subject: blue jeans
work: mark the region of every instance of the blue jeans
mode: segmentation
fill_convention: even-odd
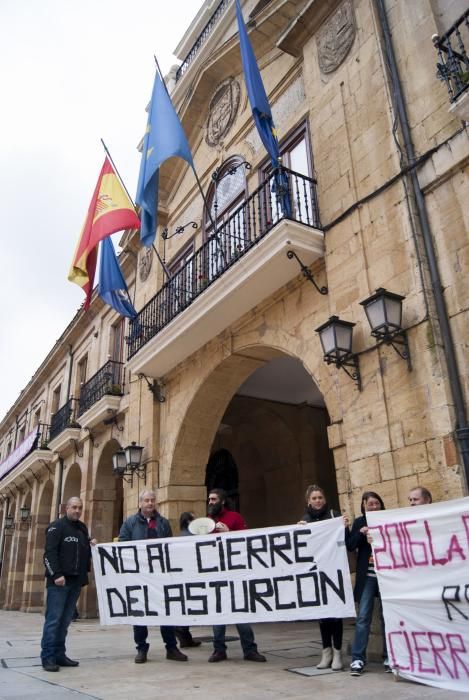
[[[72,583],[62,586],[52,585],[47,587],[47,591],[45,620],[41,645],[41,659],[55,661],[59,658],[64,656],[66,652],[65,642],[69,625],[74,617],[76,605],[82,588],[81,583]]]
[[[366,652],[369,636],[372,618],[375,597],[379,597],[379,589],[377,579],[367,575],[364,588],[360,599],[355,629],[355,634],[352,646],[352,661],[359,660],[366,664]],[[386,642],[384,626],[384,619],[380,610],[380,618],[383,640],[383,658],[387,658]]]
[[[248,624],[238,624],[236,625],[244,655],[246,655],[253,651],[257,651],[257,645],[254,639],[254,634],[250,625]],[[213,633],[214,647],[215,651],[226,652],[225,636],[226,630],[226,625],[217,625],[213,627]]]
[[[148,628],[145,626],[134,626],[133,629],[135,642],[137,650],[147,652],[150,646],[147,641],[148,633]],[[160,632],[167,650],[173,649],[177,646],[177,642],[173,626],[160,626]]]

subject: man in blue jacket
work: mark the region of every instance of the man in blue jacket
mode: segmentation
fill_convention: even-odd
[[[76,667],[80,663],[67,657],[65,643],[69,625],[73,618],[82,586],[87,585],[91,559],[90,544],[95,544],[94,539],[91,543],[86,525],[80,520],[84,505],[79,497],[71,497],[67,502],[65,516],[51,523],[46,530],[46,539],[44,556],[47,584],[47,591],[45,619],[41,644],[41,658],[44,671],[57,672],[61,667]]]
[[[137,513],[126,519],[121,528],[119,535],[119,541],[144,540],[150,538],[163,538],[173,536],[169,521],[158,513],[156,509],[156,495],[154,491],[144,489],[139,496],[139,509]],[[160,629],[163,640],[166,646],[166,659],[180,661],[187,661],[187,656],[178,649],[174,626],[161,626]],[[135,644],[137,649],[137,654],[134,662],[140,664],[146,662],[149,645],[147,641],[148,635],[148,627],[139,625],[133,627]]]

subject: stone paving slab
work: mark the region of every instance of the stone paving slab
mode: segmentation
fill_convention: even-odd
[[[326,700],[342,700],[349,698],[366,700],[415,700],[468,700],[469,694],[445,691],[400,680],[396,682],[392,674],[385,674],[380,664],[370,664],[362,677],[352,678],[347,671],[316,673],[310,677],[290,671],[314,666],[319,661],[321,648],[318,624],[309,622],[253,625],[259,648],[268,658],[268,664],[244,662],[238,638],[228,643],[228,661],[215,664],[206,664],[213,646],[205,641],[200,647],[188,649],[189,663],[167,661],[158,628],[150,629],[150,648],[148,664],[136,665],[133,660],[135,653],[131,628],[126,626],[102,627],[94,620],[80,620],[71,625],[68,640],[68,654],[81,662],[78,668],[63,668],[57,673],[45,673],[40,665],[39,649],[43,618],[40,614],[0,611],[0,700],[35,699],[52,700],[153,700],[157,697],[182,700],[216,699],[221,700],[276,700],[281,697],[290,700],[301,700],[319,694]],[[192,628],[195,637],[211,639],[211,629],[207,627]],[[345,647],[353,635],[353,627],[348,621],[345,625]],[[235,632],[235,628],[228,627],[228,634]]]

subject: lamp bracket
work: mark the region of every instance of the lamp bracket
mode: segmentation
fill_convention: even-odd
[[[30,467],[29,468],[28,466],[27,471],[30,471],[35,480],[39,483],[41,483],[39,478],[38,477]]]
[[[74,447],[75,453],[75,457],[77,457],[77,456],[81,458],[83,457],[83,451],[80,452],[79,444],[77,440],[73,438],[70,438],[70,445],[71,443]]]
[[[117,414],[115,412],[115,414],[108,418],[103,420],[104,425],[110,425],[114,426],[114,424],[119,432],[124,432],[124,426],[119,426],[117,418]]]
[[[327,286],[319,287],[315,280],[313,275],[310,269],[306,266],[303,263],[298,256],[295,251],[289,250],[286,254],[288,259],[296,259],[301,269],[303,276],[313,284],[318,292],[322,295],[328,294],[328,290]]]
[[[152,383],[145,374],[141,373],[137,375],[140,380],[144,379],[146,381],[149,391],[153,394],[154,400],[163,403],[166,401],[163,388],[164,386],[160,379],[154,379]]]
[[[391,345],[398,355],[407,362],[408,372],[413,370],[408,342],[407,333],[405,330],[398,330],[394,332],[385,334],[373,333],[371,334],[379,340],[378,345],[384,344]]]
[[[97,443],[95,437],[92,432],[90,428],[86,426],[84,429],[89,432],[89,437],[93,447],[96,448],[100,447],[99,446],[99,443]]]
[[[363,387],[362,386],[361,375],[360,373],[358,356],[355,354],[350,354],[340,359],[333,359],[326,356],[325,359],[327,364],[334,364],[338,368],[342,368],[351,379],[356,382],[358,390],[361,392]]]

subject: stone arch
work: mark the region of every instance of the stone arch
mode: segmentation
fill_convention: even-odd
[[[205,467],[214,445],[217,431],[231,401],[239,388],[251,374],[274,359],[289,357],[301,363],[307,378],[314,386],[318,386],[309,369],[299,356],[276,347],[255,345],[246,346],[219,362],[198,386],[186,410],[182,412],[178,431],[174,441],[173,454],[169,454],[171,446],[165,443],[164,463],[170,463],[170,469],[165,472],[171,486],[199,486],[204,484]],[[264,509],[263,517],[254,521],[248,520],[250,526],[256,527],[279,522],[294,522],[301,514],[304,503],[303,499],[304,487],[318,474],[309,472],[304,467],[305,456],[298,445],[301,441],[284,419],[281,412],[262,406],[258,412],[261,421],[261,413],[268,411],[270,416],[263,416],[264,423],[270,421],[273,431],[279,438],[277,444],[282,444],[284,454],[295,453],[295,461],[291,460],[296,471],[295,480],[284,478],[284,483],[277,483],[277,496],[272,500],[272,509]],[[245,492],[242,498],[241,510],[245,515],[246,511],[254,512],[254,506],[249,505],[249,498],[254,502],[262,492],[264,499],[272,498],[266,480],[269,476],[264,465],[283,461],[282,455],[273,455],[267,438],[260,439],[253,426],[247,420],[243,426],[242,421],[237,427],[243,431],[243,442],[233,454],[238,465],[249,464],[254,470],[257,463],[263,466],[257,475],[259,482],[250,495]],[[323,473],[326,489],[330,488],[332,492],[331,505],[338,505],[337,488],[333,457],[328,447],[327,434],[328,415],[322,408],[326,418],[321,426],[323,450],[327,452]],[[193,500],[178,501],[176,508],[191,510],[203,514],[205,492],[192,489]],[[278,500],[285,489],[292,504],[289,512]],[[239,472],[241,485],[243,480],[242,467]],[[275,520],[271,514],[275,507],[277,515]],[[295,493],[291,492],[294,485]],[[240,494],[243,489],[240,484]]]
[[[91,508],[88,525],[91,535],[101,542],[108,542],[117,536],[122,522],[123,504],[123,494],[122,479],[116,477],[112,471],[112,455],[121,448],[118,441],[112,438],[102,448],[93,477],[93,486],[91,499],[89,504]]]
[[[42,609],[44,602],[44,570],[43,557],[45,541],[45,531],[51,520],[52,503],[54,486],[53,482],[49,478],[39,486],[39,492],[37,496],[37,503],[36,512],[32,514],[32,536],[30,545],[31,549],[31,576],[29,596],[26,604],[28,612],[39,611]]]
[[[64,481],[61,501],[63,510],[68,499],[74,496],[80,497],[82,486],[82,474],[80,466],[76,463],[72,463],[66,471]]]
[[[16,516],[15,521],[15,542],[13,546],[13,551],[12,558],[10,562],[9,587],[9,598],[6,605],[10,609],[17,610],[22,608],[25,579],[26,558],[30,531],[30,522],[22,522],[20,516],[20,509],[27,506],[31,511],[32,496],[32,492],[28,490],[26,494],[17,500]]]

